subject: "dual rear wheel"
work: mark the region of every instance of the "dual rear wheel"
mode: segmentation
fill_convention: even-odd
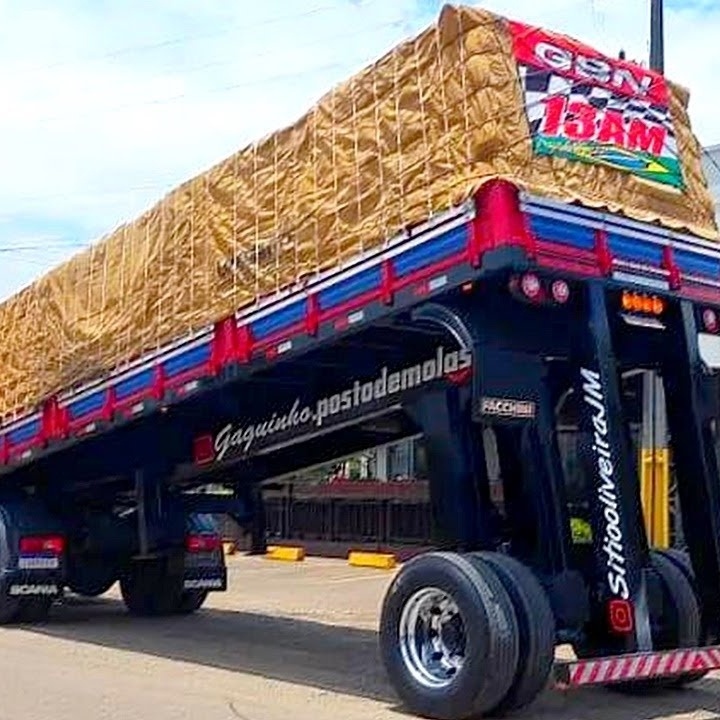
[[[462,720],[483,715],[503,715],[531,704],[547,685],[553,667],[555,644],[555,623],[547,595],[530,569],[509,556],[490,552],[460,554],[435,552],[417,557],[405,565],[391,585],[383,603],[380,628],[381,655],[391,683],[408,709],[418,715],[445,720]],[[687,556],[676,551],[652,551],[650,568],[656,590],[650,610],[654,650],[665,650],[706,645],[692,566]],[[621,682],[610,685],[615,690],[634,693],[682,687],[705,676],[705,672],[692,672],[676,677]],[[596,639],[591,646],[575,648],[579,657],[596,657],[616,654]]]
[[[123,573],[120,578],[120,589],[123,600],[129,612],[137,616],[156,616],[176,614],[190,614],[201,608],[209,593],[203,590],[183,590],[182,585],[182,575],[168,573],[163,563],[138,563],[132,563],[127,572]]]
[[[510,557],[495,553],[458,554],[435,552],[411,560],[397,576],[388,591],[382,609],[380,633],[381,654],[390,680],[409,710],[420,715],[449,720],[458,720],[485,714],[500,715],[530,704],[546,685],[552,668],[555,640],[554,619],[545,593],[529,569]]]

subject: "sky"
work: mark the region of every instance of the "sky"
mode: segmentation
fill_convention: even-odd
[[[57,264],[145,210],[175,186],[264,135],[295,120],[333,86],[434,21],[443,3],[435,0],[151,0],[0,0],[0,162],[0,299],[6,298]],[[720,143],[720,122],[715,119],[714,85],[720,73],[720,3],[716,0],[665,0],[666,74],[691,90],[690,114],[695,131],[703,145]],[[615,57],[622,47],[630,60],[649,57],[649,0],[486,0],[467,2],[519,20],[567,33]]]

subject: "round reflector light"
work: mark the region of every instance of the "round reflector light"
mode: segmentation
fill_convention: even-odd
[[[526,297],[533,300],[538,298],[541,293],[541,284],[539,278],[535,275],[531,273],[526,273],[521,280],[521,290]]]
[[[568,284],[565,280],[558,279],[553,282],[551,286],[551,292],[554,300],[558,303],[564,303],[568,301],[570,293],[570,289]]]
[[[718,318],[717,313],[712,309],[708,308],[703,311],[702,317],[705,329],[710,332],[717,332],[718,328]]]

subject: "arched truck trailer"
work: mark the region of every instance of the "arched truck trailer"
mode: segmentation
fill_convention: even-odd
[[[112,373],[106,380],[53,397],[39,411],[6,424],[0,431],[0,620],[41,618],[64,589],[87,595],[101,594],[117,579],[130,612],[147,615],[194,611],[210,592],[227,586],[223,556],[211,513],[228,513],[247,529],[261,525],[259,485],[262,480],[405,436],[422,434],[427,452],[437,549],[403,565],[385,596],[380,623],[380,649],[390,680],[409,709],[430,717],[454,719],[515,709],[531,702],[552,677],[562,686],[610,685],[629,690],[684,685],[720,666],[720,496],[716,430],[720,352],[720,246],[611,215],[523,195],[505,181],[488,184],[472,201],[407,231],[372,254]],[[649,548],[621,378],[641,369],[662,377],[687,551]],[[575,418],[583,467],[563,463],[558,441],[557,408]],[[492,447],[502,476],[504,503],[498,508],[491,502],[488,457]],[[573,542],[570,517],[585,519],[592,531],[589,543]],[[579,659],[556,664],[553,649],[569,642]],[[232,495],[195,492],[215,482],[232,489]]]

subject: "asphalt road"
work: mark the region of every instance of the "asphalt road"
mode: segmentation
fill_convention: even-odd
[[[129,618],[114,592],[91,602],[68,599],[43,626],[0,628],[0,720],[190,719],[217,720],[364,720],[407,719],[386,682],[377,658],[375,628],[379,604],[391,573],[351,568],[339,561],[311,559],[299,564],[278,563],[259,558],[230,558],[231,591],[213,597],[204,610],[192,617],[155,620]],[[603,690],[547,692],[530,711],[518,716],[527,720],[720,720],[720,674],[689,689],[649,699],[621,697]]]

